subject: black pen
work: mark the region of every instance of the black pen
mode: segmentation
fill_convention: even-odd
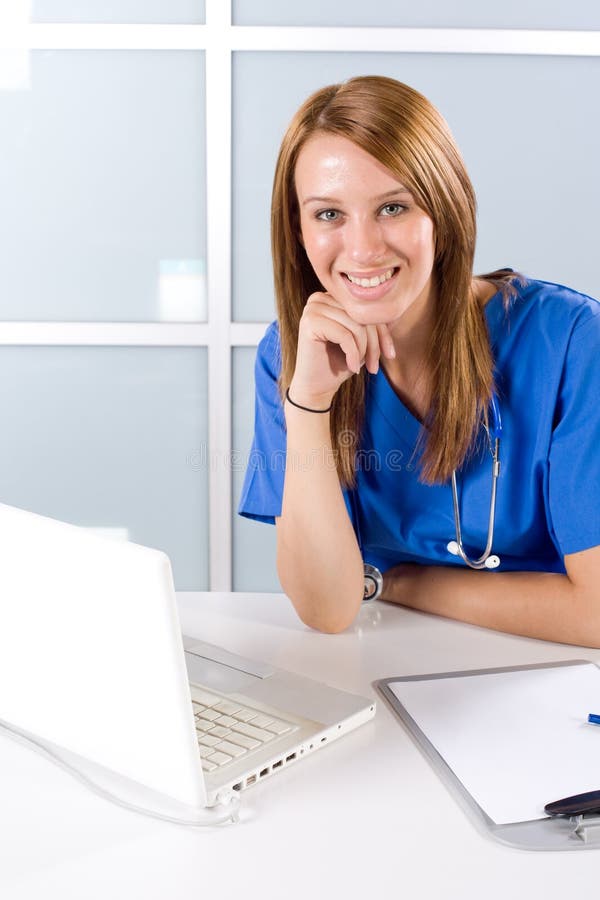
[[[567,797],[556,801],[551,802],[545,805],[544,809],[547,814],[551,816],[576,816],[578,815],[600,813],[600,790],[597,790]]]

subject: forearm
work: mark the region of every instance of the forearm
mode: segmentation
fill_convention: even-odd
[[[407,565],[388,570],[384,577],[383,599],[409,607],[497,630],[545,640],[600,648],[600,603],[596,592],[584,587],[563,574],[530,572],[486,572],[460,568]]]
[[[286,471],[281,516],[277,522],[277,567],[282,586],[302,620],[313,628],[328,632],[341,631],[353,621],[362,602],[363,584],[363,567],[355,535],[346,508],[335,465],[329,431],[329,416],[306,413],[286,405],[287,441]]]

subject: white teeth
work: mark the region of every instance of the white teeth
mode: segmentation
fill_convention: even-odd
[[[394,273],[394,268],[388,270],[380,276],[375,276],[371,278],[362,278],[346,273],[350,282],[363,287],[374,287],[390,279]]]

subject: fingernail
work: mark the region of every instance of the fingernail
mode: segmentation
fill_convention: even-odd
[[[395,359],[396,355],[395,347],[392,341],[390,341],[389,347],[389,351],[388,356],[389,356]]]

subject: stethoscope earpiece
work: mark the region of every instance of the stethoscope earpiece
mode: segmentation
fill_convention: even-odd
[[[480,568],[494,569],[499,567],[500,563],[500,559],[497,555],[492,554],[481,560],[478,565],[474,565],[467,560],[467,564],[474,568]],[[462,556],[459,545],[454,539],[448,543],[446,548],[448,552],[455,556]]]

